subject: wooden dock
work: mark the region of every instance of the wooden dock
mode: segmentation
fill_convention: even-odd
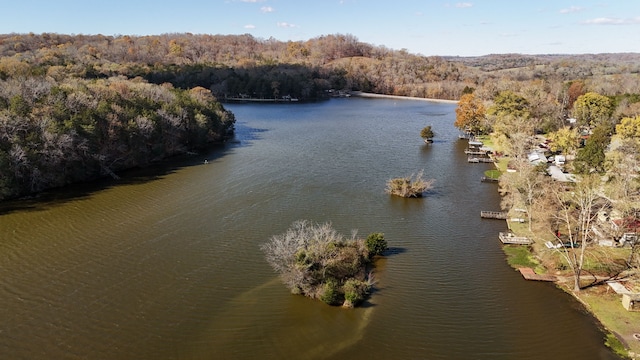
[[[465,149],[464,152],[465,154],[470,155],[486,155],[487,153],[487,151],[478,150],[472,149]]]
[[[471,163],[494,163],[494,160],[490,158],[486,157],[470,157],[472,156],[468,157],[468,162]]]
[[[521,267],[523,268],[518,268],[518,269],[521,274],[526,280],[541,281],[555,282],[558,281],[557,277],[553,275],[544,275],[536,274],[533,269],[529,268]]]
[[[512,233],[507,233],[501,232],[500,231],[499,236],[500,241],[504,244],[526,245],[528,245],[532,244],[532,240],[526,237],[520,237],[516,236]]]
[[[481,218],[493,219],[506,220],[508,217],[508,213],[504,212],[490,211],[481,211]]]
[[[484,176],[481,179],[482,182],[497,183],[499,182],[499,179],[497,178],[492,178]]]

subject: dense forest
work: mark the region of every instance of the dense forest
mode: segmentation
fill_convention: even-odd
[[[249,35],[214,35],[168,34],[153,36],[66,35],[46,34],[0,34],[0,200],[17,197],[49,188],[103,176],[115,176],[119,170],[147,164],[174,155],[197,150],[212,142],[224,141],[233,131],[234,118],[220,103],[232,98],[243,97],[266,99],[293,97],[306,101],[324,99],[334,90],[355,90],[383,94],[455,100],[472,93],[477,100],[491,104],[498,93],[508,90],[526,99],[530,118],[536,129],[557,130],[570,115],[574,100],[589,91],[612,98],[617,118],[638,114],[640,107],[640,54],[544,55],[539,56],[510,54],[468,58],[424,56],[359,42],[353,35],[329,35],[298,42],[255,38]]]

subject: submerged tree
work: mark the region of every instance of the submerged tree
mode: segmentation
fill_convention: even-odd
[[[433,138],[435,137],[435,134],[431,126],[426,126],[421,130],[420,135],[426,143],[430,143],[433,142]]]
[[[333,229],[330,223],[317,224],[304,220],[295,221],[285,233],[273,236],[269,241],[261,246],[269,263],[292,293],[319,299],[330,305],[341,304],[346,307],[352,307],[366,298],[373,283],[368,267],[374,255],[381,255],[386,248],[386,242],[382,233],[374,233],[366,240],[355,238],[355,231],[351,238],[346,238]]]
[[[386,191],[389,194],[404,197],[422,197],[424,192],[432,188],[435,180],[433,179],[425,179],[422,170],[416,175],[412,175],[408,177],[394,178],[387,182]]]

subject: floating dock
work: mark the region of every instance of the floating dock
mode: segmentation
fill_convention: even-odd
[[[468,157],[468,162],[471,163],[494,163],[494,160],[490,158],[486,157]]]
[[[507,212],[487,211],[481,211],[481,214],[480,214],[482,218],[493,219],[505,220],[509,217]]]
[[[465,154],[470,155],[486,155],[487,153],[487,151],[479,150],[469,149],[465,149],[464,152]]]
[[[524,237],[520,237],[516,236],[512,233],[507,233],[501,232],[500,231],[499,236],[500,241],[504,244],[526,245],[528,245],[532,244],[532,240],[528,238]]]
[[[499,180],[498,178],[494,178],[483,176],[481,179],[482,182],[497,183],[499,182]]]

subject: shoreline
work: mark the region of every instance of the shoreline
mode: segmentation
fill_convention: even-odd
[[[621,301],[621,296],[610,292],[607,283],[600,284],[594,287],[587,287],[578,292],[572,290],[572,275],[556,271],[554,276],[558,278],[552,283],[558,290],[566,293],[573,297],[592,318],[598,327],[602,329],[605,336],[603,340],[606,346],[611,349],[613,353],[623,357],[623,359],[640,360],[640,343],[632,337],[636,333],[640,333],[640,329],[632,325],[640,322],[640,312],[629,311],[623,308]],[[540,259],[539,250],[529,244],[529,250],[536,260]],[[616,338],[624,349],[624,354],[620,352],[620,348],[615,343],[611,343],[610,337]],[[513,231],[507,218],[507,227],[517,235],[530,236],[531,234],[522,234],[517,231]],[[553,270],[541,264],[544,269],[544,274],[554,274]],[[506,245],[500,246],[508,260],[509,255],[505,249]],[[627,318],[623,325],[616,319]],[[506,262],[517,271],[519,267]]]
[[[406,100],[416,100],[432,102],[445,103],[457,104],[458,100],[435,99],[431,98],[410,97],[406,96],[390,95],[379,94],[362,92],[358,91],[353,91],[349,93],[353,96],[368,98],[384,98]]]
[[[556,288],[572,296],[593,319],[597,326],[602,329],[605,336],[604,343],[616,354],[626,359],[640,360],[640,343],[633,337],[635,333],[640,333],[640,328],[632,325],[640,323],[640,312],[627,311],[622,305],[620,296],[610,293],[608,285],[604,284],[593,287],[588,287],[578,292],[573,291],[567,280],[572,279],[571,275],[556,271],[554,275],[558,278],[553,283]],[[508,229],[518,235],[525,236],[531,236],[534,232],[530,233],[526,231],[512,229],[507,218],[506,223]],[[536,260],[541,260],[540,250],[530,244],[529,250]],[[506,257],[507,263],[517,271],[520,266],[510,264],[508,260],[509,256],[503,244],[502,249]],[[624,349],[624,355],[621,350],[616,344],[611,342],[611,337],[616,338]],[[553,274],[554,270],[547,267],[540,262],[546,274]],[[495,167],[498,171],[502,171],[496,161]],[[618,320],[622,318],[628,319],[622,323]]]

